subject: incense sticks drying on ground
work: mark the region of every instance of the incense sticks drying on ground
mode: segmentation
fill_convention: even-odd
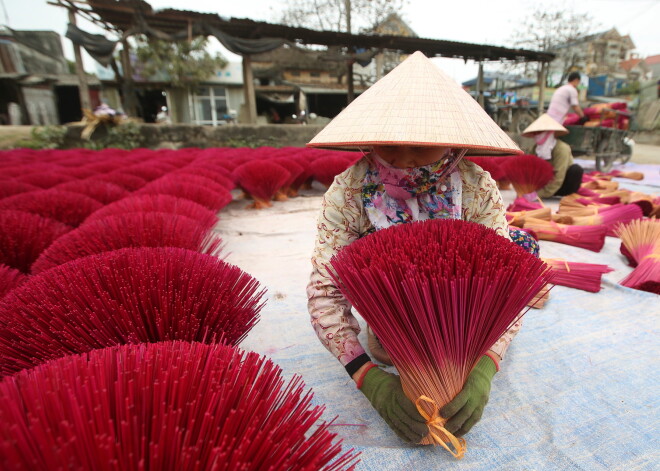
[[[195,202],[187,199],[174,197],[170,195],[156,194],[144,194],[131,196],[105,206],[88,217],[83,224],[85,224],[111,216],[131,213],[152,212],[165,213],[183,216],[196,220],[206,227],[211,227],[217,223],[218,218],[214,212]]]
[[[444,429],[437,410],[458,394],[472,368],[480,358],[520,316],[527,303],[542,290],[551,277],[549,267],[531,254],[482,225],[456,220],[430,220],[390,227],[358,240],[341,250],[331,261],[330,273],[337,286],[369,324],[398,369],[406,395],[429,417],[430,435],[423,440],[423,444],[451,442],[456,449],[454,456],[461,457],[465,446]]]
[[[288,181],[290,177],[290,173],[283,167],[273,162],[258,160],[255,160],[245,163],[236,168],[233,173],[233,177],[238,185],[255,200],[251,207],[255,209],[260,209],[272,206],[271,201],[273,197]]]
[[[511,182],[518,196],[521,197],[526,194],[533,193],[548,184],[554,177],[554,170],[551,164],[536,156],[532,155],[521,155],[507,158],[502,165],[505,175]]]
[[[55,220],[43,217],[36,214],[20,211],[0,210],[0,263],[19,270],[24,273],[30,273],[33,264],[42,253],[57,239],[72,230],[72,228]]]
[[[524,224],[524,228],[533,230],[537,235],[540,240],[547,240],[574,246],[597,252],[602,250],[608,230],[608,226],[600,225],[576,226],[557,223],[553,221],[545,221],[531,218],[527,218]]]
[[[178,247],[218,256],[222,249],[222,240],[210,230],[209,221],[206,226],[197,220],[178,215],[155,212],[139,212],[115,215],[89,222],[59,238],[39,256],[32,266],[32,273],[39,273],[72,260],[99,253],[131,247]]]
[[[629,275],[619,283],[624,286],[636,289],[660,294],[660,220],[654,219],[636,220],[617,228],[616,233],[621,238],[623,246],[637,265]]]
[[[238,344],[258,321],[264,293],[255,279],[238,268],[214,257],[183,249],[167,248],[137,248],[105,253],[77,260],[32,277],[25,284],[9,293],[0,303],[0,372],[4,375],[65,355],[118,344],[175,340],[210,342],[223,340],[230,344]]]
[[[22,193],[0,200],[0,210],[10,210],[23,211],[39,215],[43,217],[52,219],[76,228],[80,224],[92,213],[102,207],[101,203],[83,194],[66,191],[52,189],[48,190],[33,191]]]
[[[328,471],[352,470],[357,462],[357,454],[350,450],[342,454],[341,445],[326,423],[317,424],[325,408],[312,405],[312,394],[297,375],[286,384],[279,367],[264,357],[226,346],[179,342],[167,342],[159,344],[113,347],[53,361],[0,382],[0,461],[3,469],[41,471],[57,469],[186,470],[259,470]]]
[[[27,276],[16,269],[0,263],[0,299],[2,298],[11,291],[22,284],[28,279]]]
[[[606,265],[585,263],[571,262],[559,259],[543,259],[552,269],[553,274],[552,283],[554,284],[596,293],[600,291],[601,287],[602,275],[613,271],[612,268]]]

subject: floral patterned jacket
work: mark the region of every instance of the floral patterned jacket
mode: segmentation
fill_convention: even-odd
[[[350,375],[369,359],[357,338],[361,328],[352,313],[350,304],[336,287],[327,272],[325,267],[333,256],[343,247],[374,230],[363,206],[362,195],[364,177],[371,163],[368,158],[363,158],[336,178],[324,196],[317,224],[318,234],[312,258],[313,271],[307,288],[308,306],[312,324],[321,342],[347,369]],[[462,219],[482,224],[493,229],[505,238],[510,239],[501,195],[490,175],[464,158],[457,166],[462,182]],[[520,321],[511,327],[491,349],[502,358],[510,342],[520,328]]]

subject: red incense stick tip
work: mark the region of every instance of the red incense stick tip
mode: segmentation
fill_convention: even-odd
[[[119,469],[229,469],[256,470],[262,469],[319,470],[350,470],[356,465],[357,455],[351,450],[342,454],[341,443],[324,422],[317,426],[324,407],[312,405],[312,394],[298,376],[286,383],[279,368],[266,358],[228,346],[181,342],[166,342],[106,348],[53,361],[0,382],[0,418],[2,422],[0,460],[8,469],[25,470],[74,469],[105,469],[109,466]]]

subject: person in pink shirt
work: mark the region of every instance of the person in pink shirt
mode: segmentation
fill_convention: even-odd
[[[584,113],[579,104],[577,88],[580,82],[580,74],[577,72],[571,72],[568,77],[568,83],[558,88],[553,95],[547,113],[555,120],[561,124],[564,120],[566,116],[571,109],[583,119]]]

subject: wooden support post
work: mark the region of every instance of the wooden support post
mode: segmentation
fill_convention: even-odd
[[[543,114],[545,109],[545,89],[547,77],[547,64],[544,62],[542,62],[539,72],[539,90],[538,113],[539,116]]]
[[[76,69],[79,85],[79,92],[81,108],[91,110],[91,102],[87,80],[85,74],[80,46],[72,42],[75,56]],[[69,8],[68,13],[69,22],[74,25],[76,25],[76,19],[75,12]]]
[[[355,96],[354,89],[353,66],[354,61],[353,58],[353,52],[350,46],[349,48],[348,53],[349,58],[347,62],[347,104],[349,104],[354,100]],[[346,21],[347,25],[347,32],[351,34],[351,0],[345,0]]]
[[[244,55],[242,61],[244,89],[244,95],[246,110],[247,124],[256,124],[256,99],[253,74],[251,64],[251,59],[249,55]]]
[[[123,81],[122,88],[124,111],[127,116],[136,117],[138,116],[137,109],[137,100],[133,76],[133,72],[130,57],[130,50],[128,42],[126,38],[121,40],[123,49],[121,53],[123,72]]]
[[[483,109],[485,105],[483,90],[483,63],[479,62],[478,70],[477,85],[477,98],[478,102]]]

